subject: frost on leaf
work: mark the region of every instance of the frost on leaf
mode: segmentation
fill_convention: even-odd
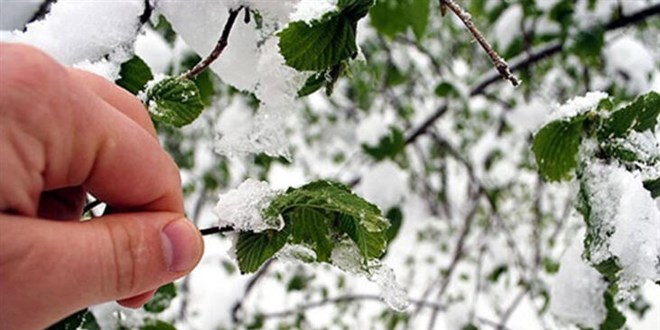
[[[251,179],[247,179],[236,189],[220,195],[214,210],[218,218],[218,227],[231,227],[238,231],[248,231],[258,233],[270,229],[281,230],[284,225],[283,218],[276,216],[268,218],[264,218],[262,214],[269,205],[277,193],[271,189],[268,183]]]
[[[199,91],[195,84],[191,80],[181,77],[166,77],[157,79],[147,84],[145,103],[153,120],[165,124],[180,127],[190,124],[200,115],[204,108]]]
[[[612,258],[616,261],[616,265],[620,268],[619,277],[620,298],[626,298],[629,289],[641,284],[646,279],[656,282],[660,280],[660,236],[658,232],[660,225],[660,213],[649,191],[645,189],[640,178],[621,167],[596,161],[588,165],[585,171],[582,192],[586,210],[585,219],[587,223],[587,236],[585,242],[590,262],[594,265],[602,265]]]

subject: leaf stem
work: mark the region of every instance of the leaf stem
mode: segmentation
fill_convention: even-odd
[[[228,44],[228,39],[232,28],[236,20],[238,15],[245,6],[239,6],[238,8],[229,10],[229,16],[226,22],[222,32],[221,36],[216,45],[209,55],[204,59],[197,64],[190,70],[183,74],[182,77],[189,79],[193,79],[201,73],[211,65],[222,53],[225,48]]]
[[[472,34],[477,42],[478,42],[490,58],[495,67],[502,77],[510,81],[514,87],[520,85],[520,80],[512,74],[508,64],[499,55],[488,42],[474,24],[470,14],[461,7],[453,0],[440,0],[441,7],[450,9],[464,24]]]

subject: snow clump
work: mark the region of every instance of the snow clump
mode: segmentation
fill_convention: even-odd
[[[272,200],[278,193],[270,188],[269,183],[252,179],[247,179],[236,189],[220,195],[214,210],[218,218],[218,227],[231,227],[236,231],[242,231],[261,232],[270,229],[281,230],[284,226],[284,222],[281,217],[273,218],[264,218],[262,214],[265,209],[269,206]]]

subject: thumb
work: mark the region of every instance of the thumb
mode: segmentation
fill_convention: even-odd
[[[197,229],[178,213],[130,213],[109,215],[82,223],[50,221],[16,216],[0,215],[0,293],[3,302],[0,311],[0,323],[9,328],[43,328],[80,309],[98,303],[114,300],[121,300],[147,292],[186,274],[198,263],[203,251],[203,242]]]

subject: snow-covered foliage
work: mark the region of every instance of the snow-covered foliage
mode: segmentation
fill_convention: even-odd
[[[617,110],[648,91],[660,90],[660,42],[657,22],[657,0],[615,0],[455,1],[470,11],[474,23],[524,82],[517,89],[500,80],[486,55],[451,11],[442,16],[435,0],[377,0],[366,17],[355,22],[355,51],[327,70],[298,70],[301,61],[288,63],[280,45],[283,30],[331,22],[339,7],[371,2],[359,0],[187,0],[152,0],[153,12],[145,18],[145,0],[101,1],[58,0],[49,13],[22,28],[38,7],[32,2],[0,1],[0,27],[0,40],[29,43],[44,50],[64,63],[97,73],[114,82],[135,52],[144,62],[152,82],[141,94],[156,107],[163,95],[147,95],[165,76],[178,78],[212,51],[232,10],[249,5],[238,16],[221,56],[202,74],[193,79],[200,95],[180,90],[177,96],[203,108],[198,118],[181,130],[159,124],[160,139],[180,167],[188,215],[199,227],[228,226],[251,232],[255,237],[278,236],[287,217],[263,217],[264,210],[289,186],[302,187],[310,181],[326,178],[345,183],[382,210],[385,217],[370,217],[368,222],[382,237],[363,247],[339,231],[331,250],[287,236],[271,262],[250,264],[253,275],[239,274],[247,257],[225,253],[244,243],[238,235],[206,237],[206,252],[200,267],[176,285],[181,289],[168,308],[158,313],[102,305],[91,309],[100,325],[138,327],[157,319],[173,323],[178,329],[244,328],[455,329],[550,329],[575,326],[598,328],[605,323],[615,329],[624,314],[631,329],[657,329],[660,288],[651,281],[658,281],[658,195],[649,193],[660,174],[659,125],[619,132]],[[536,158],[533,141],[542,131],[547,138],[547,157]],[[379,261],[365,264],[364,250],[380,252],[383,244],[390,246]],[[297,95],[312,82],[321,89],[302,98]],[[324,59],[323,52],[313,51],[297,59]],[[323,197],[305,205],[332,205]],[[596,127],[607,127],[617,134],[605,134]]]

